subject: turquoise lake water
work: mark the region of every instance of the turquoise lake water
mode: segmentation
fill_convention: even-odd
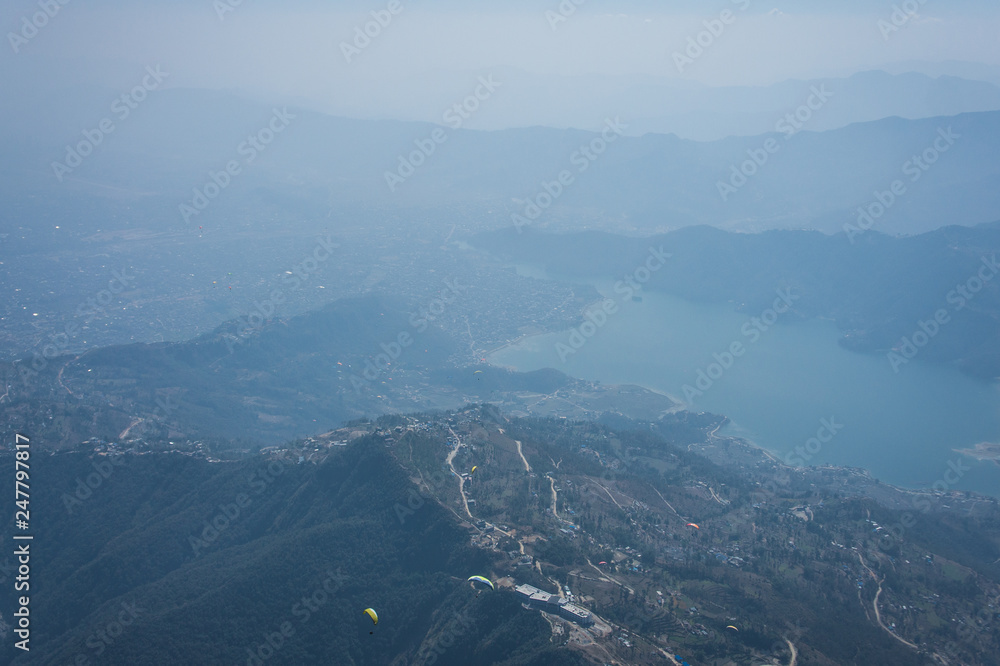
[[[857,354],[839,347],[836,326],[826,321],[797,322],[787,315],[765,330],[750,324],[750,314],[736,312],[731,304],[695,304],[663,294],[642,292],[642,302],[626,301],[609,284],[593,282],[600,292],[614,300],[618,310],[601,327],[586,328],[589,337],[571,336],[572,331],[528,337],[491,355],[491,362],[525,371],[551,366],[576,377],[611,384],[634,383],[666,394],[689,405],[689,409],[727,415],[733,422],[721,433],[741,436],[785,458],[798,447],[811,458],[796,457],[807,464],[832,464],[866,468],[881,481],[908,488],[948,487],[1000,496],[1000,465],[962,455],[955,451],[982,442],[1000,442],[1000,385],[975,380],[950,367],[921,363],[919,357],[895,373],[884,355]],[[828,442],[813,441],[825,419],[837,428],[831,440],[826,429],[821,433]],[[734,342],[742,343],[743,353],[729,364],[724,354]],[[700,395],[683,389],[696,388],[700,370],[706,374]],[[730,366],[717,365],[716,353]],[[954,468],[961,470],[961,478],[955,481]]]

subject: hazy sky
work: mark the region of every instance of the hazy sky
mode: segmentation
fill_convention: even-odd
[[[880,29],[879,20],[891,21],[894,2],[877,0],[729,0],[670,2],[563,0],[576,11],[554,25],[560,0],[490,2],[474,1],[398,0],[402,9],[348,64],[340,44],[354,42],[356,28],[372,20],[370,12],[385,10],[390,0],[366,2],[327,2],[243,0],[173,0],[165,3],[72,0],[15,54],[8,33],[21,31],[22,18],[39,11],[36,2],[16,0],[5,2],[0,17],[8,43],[3,49],[4,68],[22,68],[37,79],[91,76],[110,86],[124,85],[147,64],[161,64],[170,74],[169,85],[235,89],[312,102],[329,109],[376,109],[381,99],[402,93],[419,96],[423,84],[430,91],[452,73],[507,68],[538,75],[593,75],[665,77],[713,85],[762,85],[792,78],[849,74],[899,61],[967,61],[1000,66],[1000,3],[991,0],[907,0],[921,9],[889,34]],[[697,58],[680,72],[672,54],[680,51],[726,9],[733,19]],[[220,13],[217,7],[237,4],[231,11]]]

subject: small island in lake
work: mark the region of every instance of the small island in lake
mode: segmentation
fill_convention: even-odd
[[[981,460],[991,460],[1000,466],[1000,443],[981,442],[972,448],[964,449],[956,449],[956,451],[965,455]]]

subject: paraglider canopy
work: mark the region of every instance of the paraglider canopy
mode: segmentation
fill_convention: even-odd
[[[738,628],[732,625],[729,625],[725,628],[727,629],[731,629],[737,632],[739,632]]]
[[[478,582],[483,584],[489,586],[489,588],[495,591],[495,587],[493,583],[489,579],[482,576],[475,575],[468,578],[468,581],[473,582]]]
[[[601,565],[605,565],[608,563],[605,561],[601,561],[597,564]]]
[[[477,467],[478,466],[473,466],[471,469],[470,474],[472,474],[476,471]]]
[[[685,526],[693,527],[700,530],[700,528],[697,524],[693,523],[687,523],[687,525]]]
[[[378,621],[378,616],[375,610],[371,608],[366,608],[362,613],[369,616],[375,625],[377,625],[379,620]]]

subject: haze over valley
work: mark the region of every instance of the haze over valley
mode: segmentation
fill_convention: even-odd
[[[0,661],[12,664],[703,665],[995,665],[1000,648],[1000,71],[998,7],[984,0],[944,3],[694,2],[428,3],[205,2],[84,4],[19,0],[2,11],[6,44],[0,86],[0,484],[6,497],[0,560]]]

